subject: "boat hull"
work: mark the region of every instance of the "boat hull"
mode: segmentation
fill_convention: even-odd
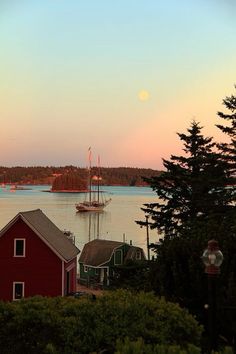
[[[90,202],[92,203],[87,202],[79,203],[75,205],[76,207],[77,212],[87,212],[91,211],[96,212],[103,211],[106,206],[110,203],[111,199],[108,200],[102,203],[96,202]]]

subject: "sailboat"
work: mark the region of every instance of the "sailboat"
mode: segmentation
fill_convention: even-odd
[[[85,199],[84,201],[75,205],[77,212],[89,212],[93,211],[94,212],[103,211],[104,208],[111,202],[111,198],[107,199],[105,197],[100,189],[100,184],[102,179],[100,175],[100,160],[98,157],[98,175],[94,176],[92,176],[91,169],[91,148],[89,148],[89,157],[88,178],[88,187],[89,191],[88,196],[88,200]],[[92,181],[96,181],[96,189],[93,189],[93,185]]]

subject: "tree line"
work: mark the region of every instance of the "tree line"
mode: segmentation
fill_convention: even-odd
[[[73,166],[56,167],[52,166],[42,166],[24,167],[20,166],[14,167],[8,167],[0,166],[0,183],[29,184],[47,184],[54,185],[54,189],[85,189],[83,185],[87,184],[88,176],[88,171],[84,168]],[[100,167],[101,184],[108,185],[144,186],[148,184],[143,179],[143,177],[149,177],[160,174],[160,171],[149,169],[124,167],[110,168]],[[96,167],[92,167],[91,174],[93,175],[97,175],[98,171]]]

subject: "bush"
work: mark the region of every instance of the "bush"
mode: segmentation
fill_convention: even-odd
[[[189,344],[185,349],[181,348],[182,347],[178,345],[174,345],[168,346],[164,344],[159,344],[155,345],[145,344],[142,338],[139,338],[137,341],[133,342],[128,338],[127,338],[123,341],[119,340],[117,341],[115,354],[151,354],[149,353],[156,354],[201,354],[201,349],[193,345]]]
[[[202,329],[197,322],[187,311],[172,303],[167,302],[163,299],[157,299],[152,293],[143,293],[133,294],[127,291],[116,291],[97,298],[96,301],[85,298],[78,299],[70,298],[47,298],[37,297],[12,303],[0,303],[0,333],[1,353],[5,354],[18,353],[66,353],[70,354],[77,353],[86,353],[106,351],[111,353],[115,352],[115,344],[118,339],[123,340],[127,337],[133,342],[138,341],[141,336],[146,345],[176,345],[186,349],[190,345],[199,345]]]
[[[189,344],[184,348],[179,345],[172,345],[168,346],[164,344],[160,344],[154,345],[146,344],[141,337],[136,341],[132,341],[126,337],[124,341],[120,340],[117,341],[115,354],[172,354],[201,354],[202,352],[200,348],[193,345]],[[210,354],[233,354],[232,348],[227,347],[221,351],[217,352],[213,352]]]

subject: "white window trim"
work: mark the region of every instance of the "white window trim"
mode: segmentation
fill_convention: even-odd
[[[123,253],[122,249],[117,249],[116,251],[115,249],[114,258],[114,265],[122,265],[123,263],[122,259],[123,261]],[[121,263],[116,263],[116,252],[120,252],[121,254]]]
[[[25,290],[25,282],[24,282],[17,281],[13,282],[13,301],[17,301],[21,299],[19,299],[15,298],[15,286],[16,284],[20,284],[24,285],[22,287],[22,298],[24,298]]]
[[[84,272],[87,273],[88,271],[88,266],[84,265],[83,268],[84,266]]]
[[[137,250],[136,253],[136,258],[135,256],[136,260],[141,260],[142,259],[142,255],[140,250]]]
[[[21,238],[17,238],[15,239],[14,240],[14,257],[25,257],[26,240],[26,239]],[[24,241],[23,246],[23,255],[16,255],[16,242],[18,241]]]

